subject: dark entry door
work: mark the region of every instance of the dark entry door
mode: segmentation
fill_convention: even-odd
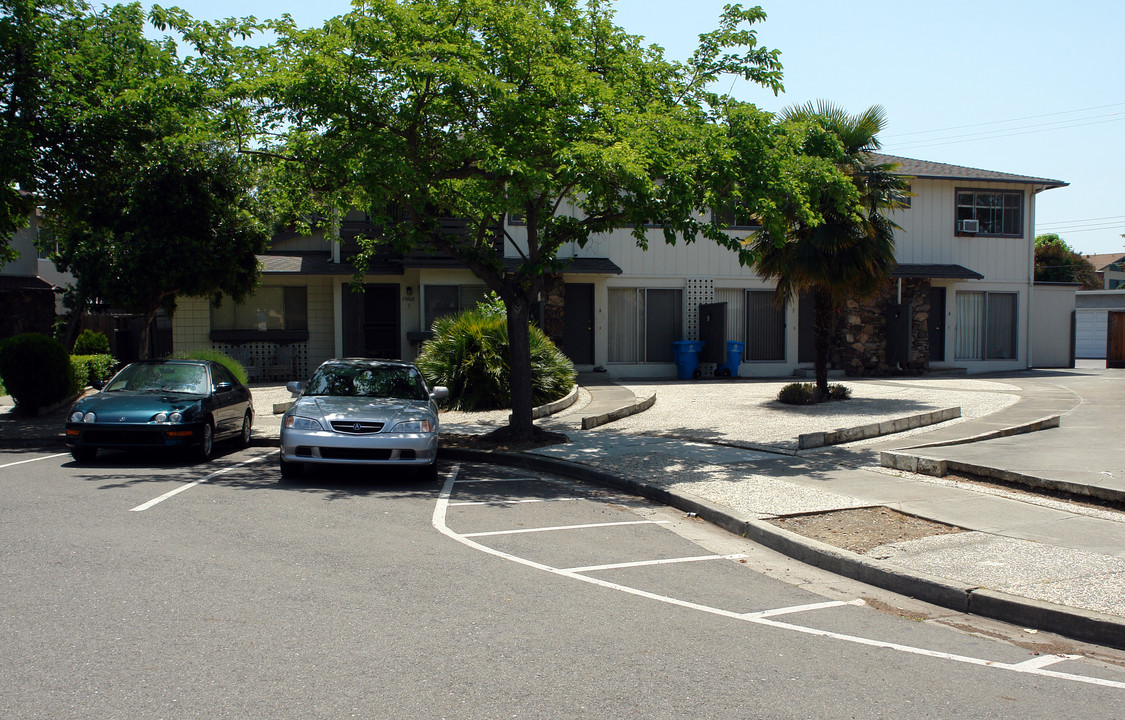
[[[584,283],[566,283],[565,288],[564,324],[561,350],[577,365],[594,364],[594,284]]]
[[[401,358],[399,288],[398,284],[366,284],[362,293],[353,291],[350,285],[344,285],[342,291],[343,350],[346,357],[361,357],[395,359]]]
[[[800,294],[798,304],[798,363],[815,363],[815,334],[814,330],[815,314],[815,302],[813,296],[809,294]]]
[[[946,287],[931,287],[929,294],[930,311],[928,320],[929,358],[930,362],[941,362],[945,360],[946,312]]]

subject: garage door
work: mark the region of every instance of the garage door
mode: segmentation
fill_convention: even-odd
[[[1076,358],[1086,358],[1103,359],[1106,355],[1108,310],[1076,309]]]

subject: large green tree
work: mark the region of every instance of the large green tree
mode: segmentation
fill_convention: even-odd
[[[707,89],[721,74],[737,74],[776,91],[781,85],[777,53],[760,48],[752,24],[765,18],[761,10],[730,6],[687,64],[673,63],[614,24],[609,2],[568,0],[360,0],[351,13],[306,31],[284,22],[273,25],[280,38],[270,53],[272,66],[256,80],[244,72],[232,87],[235,123],[257,119],[257,134],[247,134],[246,151],[281,159],[271,190],[297,215],[324,218],[356,208],[367,211],[381,231],[368,239],[357,266],[389,244],[399,249],[430,247],[459,259],[501,297],[507,310],[513,410],[508,431],[519,437],[533,434],[528,325],[531,305],[539,299],[545,276],[563,269],[558,251],[570,242],[583,246],[593,234],[631,224],[638,246],[646,246],[645,225],[661,224],[667,242],[706,236],[749,258],[741,244],[700,219],[699,209],[710,206],[714,163],[726,146],[726,135],[713,114],[722,101]],[[455,235],[439,232],[442,216],[464,219],[465,232]],[[504,230],[507,214],[522,218],[522,233],[512,236]],[[220,51],[218,63],[230,63],[230,52]]]
[[[13,36],[35,35],[20,66],[35,77],[36,91],[13,90],[11,96],[21,128],[3,136],[5,152],[16,158],[17,182],[47,208],[45,221],[61,248],[55,264],[77,277],[68,299],[75,318],[93,298],[151,319],[157,309],[174,310],[176,295],[209,295],[221,291],[240,297],[257,285],[258,267],[253,253],[264,249],[269,239],[254,207],[253,176],[247,160],[235,154],[215,105],[224,101],[210,67],[180,57],[173,39],[152,40],[144,35],[149,18],[138,3],[94,9],[82,3],[39,3],[35,0],[2,0],[20,6],[12,26]],[[139,352],[148,352],[144,336]]]
[[[763,277],[776,279],[778,301],[790,300],[805,291],[814,297],[815,374],[818,397],[827,397],[827,374],[835,311],[846,298],[868,296],[882,288],[894,266],[894,224],[885,213],[905,205],[908,181],[893,173],[894,167],[874,161],[871,154],[880,148],[878,134],[886,124],[883,108],[875,106],[855,115],[823,101],[786,109],[781,115],[782,122],[805,130],[792,130],[795,137],[803,137],[803,191],[767,208],[769,214],[752,241],[756,268]],[[834,165],[840,176],[825,168],[826,163]]]
[[[1035,266],[1034,277],[1035,281],[1078,283],[1086,290],[1102,289],[1102,284],[1098,279],[1096,267],[1081,254],[1075,251],[1057,234],[1044,234],[1035,237]]]

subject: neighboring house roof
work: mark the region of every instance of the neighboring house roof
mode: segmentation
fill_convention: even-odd
[[[1048,188],[1068,187],[1069,183],[1059,180],[1021,175],[914,159],[877,153],[870,153],[873,159],[881,163],[896,163],[900,166],[893,172],[897,174],[920,178],[955,180],[973,182],[1005,182],[1038,185]]]
[[[1109,254],[1100,254],[1086,255],[1085,258],[1099,271],[1108,269],[1113,270],[1125,270],[1125,254],[1121,253],[1113,253]],[[1121,264],[1121,268],[1109,268],[1110,265]]]
[[[55,287],[39,277],[23,276],[0,276],[0,291],[22,291],[33,290],[53,292]]]
[[[892,278],[915,279],[974,279],[979,280],[985,277],[981,274],[957,264],[917,264],[899,263],[890,274]]]
[[[265,274],[338,275],[351,276],[356,270],[349,262],[333,263],[329,253],[321,251],[310,252],[268,253],[257,256]],[[452,258],[436,255],[432,256],[413,256],[388,260],[373,261],[368,267],[368,274],[401,275],[406,267],[415,268],[464,268],[463,264]],[[606,275],[622,274],[623,270],[608,258],[575,258],[561,260],[561,273]],[[519,264],[519,258],[506,258],[505,262],[512,270]]]

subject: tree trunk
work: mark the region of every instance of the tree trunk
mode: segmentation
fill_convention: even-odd
[[[149,351],[150,328],[159,309],[158,308],[147,311],[144,318],[144,324],[141,330],[137,348],[138,353],[137,355],[138,359],[148,359]]]
[[[529,328],[530,308],[529,301],[521,294],[515,292],[506,304],[509,347],[509,361],[512,410],[509,423],[509,429],[514,437],[523,439],[530,438],[535,430],[532,416],[533,402]]]
[[[834,305],[830,293],[818,286],[814,291],[814,333],[816,390],[818,402],[824,400],[828,394],[828,364],[832,341]]]

